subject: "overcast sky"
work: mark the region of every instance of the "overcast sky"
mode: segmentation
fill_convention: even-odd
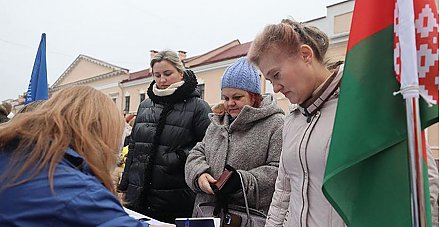
[[[244,0],[219,0],[215,1],[199,0],[174,1],[154,0],[80,0],[70,1],[48,0],[0,0],[0,101],[10,98],[14,99],[27,90],[34,61],[42,32],[46,33],[48,82],[51,86],[57,79],[78,56],[82,54],[128,69],[133,72],[148,68],[149,50],[158,50],[167,49],[187,51],[187,57],[202,54],[237,39],[242,43],[251,41],[266,24],[275,23],[289,16],[301,22],[326,15],[326,6],[341,0],[284,0],[266,1]]]

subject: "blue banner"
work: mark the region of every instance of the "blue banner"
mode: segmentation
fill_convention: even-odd
[[[46,54],[46,35],[47,34],[43,33],[41,39],[36,57],[33,68],[29,85],[26,97],[25,104],[27,104],[36,100],[48,100],[48,88],[47,77]]]

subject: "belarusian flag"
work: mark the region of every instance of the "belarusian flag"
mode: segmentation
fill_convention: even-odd
[[[411,226],[410,188],[405,100],[399,95],[394,96],[393,92],[401,90],[398,79],[401,59],[398,53],[394,56],[398,40],[393,31],[399,25],[399,18],[394,16],[398,8],[395,0],[356,0],[341,87],[339,100],[324,180],[323,191],[327,198],[344,220],[348,226]],[[438,104],[438,14],[433,0],[415,0],[414,7],[415,30],[412,34],[418,39],[417,48],[417,71],[420,84]],[[438,106],[428,107],[425,101],[420,100],[421,125],[423,129],[438,121]],[[426,203],[429,227],[431,225],[430,204],[428,199]]]

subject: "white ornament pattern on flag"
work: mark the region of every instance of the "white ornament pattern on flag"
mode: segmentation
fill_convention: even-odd
[[[422,44],[417,51],[418,68],[419,78],[426,78],[426,75],[429,71],[430,67],[434,65],[436,60],[438,60],[435,58],[439,55],[433,54],[431,48],[430,50],[427,44]]]
[[[436,27],[437,27],[436,20],[431,8],[430,8],[428,4],[427,3],[420,13],[418,19],[415,19],[415,26],[416,28],[418,33],[420,33],[422,38],[428,37],[429,33],[433,32],[435,26]],[[423,25],[426,24],[426,26]]]
[[[438,104],[439,100],[438,94],[439,68],[439,62],[438,49],[439,45],[438,40],[439,36],[438,29],[438,13],[431,8],[435,6],[435,2],[427,0],[427,1],[414,1],[414,20],[416,40],[417,60],[417,68],[419,80],[419,89],[421,94],[428,98],[430,103]],[[396,1],[396,6],[394,12],[394,69],[397,81],[401,82],[401,50],[398,33],[397,35],[399,23],[399,12]]]
[[[414,4],[416,36],[418,72],[420,88],[420,92],[428,96],[433,103],[438,104],[438,81],[439,73],[438,69],[439,65],[438,52],[438,13],[434,13],[435,11],[430,7],[435,5],[426,4],[422,5]]]
[[[398,12],[397,1],[395,2],[394,13],[394,69],[396,77],[400,84],[401,64],[401,58],[400,51],[401,53],[399,38],[397,33],[396,32],[398,29],[399,24],[398,21]]]

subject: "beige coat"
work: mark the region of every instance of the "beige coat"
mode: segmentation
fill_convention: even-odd
[[[324,175],[326,159],[330,141],[336,109],[337,96],[331,98],[319,112],[312,118],[310,123],[307,123],[307,118],[301,114],[298,110],[294,110],[291,114],[286,117],[283,133],[283,145],[277,181],[275,185],[275,191],[269,211],[268,218],[265,226],[283,226],[311,227],[344,226],[344,222],[326,199],[321,191],[323,175]],[[309,141],[315,141],[310,144]]]
[[[338,90],[311,119],[310,123],[307,122],[307,117],[301,114],[298,108],[293,107],[290,114],[286,116],[283,132],[283,144],[279,167],[278,175],[275,186],[275,190],[270,207],[266,227],[278,226],[295,227],[341,227],[345,226],[343,220],[333,208],[327,200],[321,190],[322,186],[326,163],[327,156],[329,149],[339,92]],[[438,196],[438,173],[431,152],[428,152],[429,162],[429,172],[431,196],[431,200],[432,204],[436,203]],[[340,78],[342,73],[342,69],[336,77]],[[433,220],[434,223],[439,221]]]

